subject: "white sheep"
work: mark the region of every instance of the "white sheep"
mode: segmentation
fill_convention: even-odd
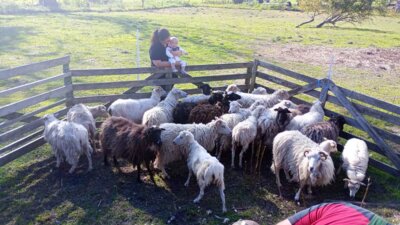
[[[239,123],[233,128],[232,133],[232,156],[231,167],[233,168],[235,167],[234,162],[236,150],[240,147],[242,148],[239,157],[239,167],[242,168],[242,163],[243,155],[247,150],[249,146],[255,139],[257,135],[257,121],[259,117],[266,109],[264,106],[257,106],[251,114],[247,119]]]
[[[155,161],[155,166],[161,170],[164,177],[169,177],[165,170],[165,166],[169,163],[178,160],[182,158],[186,158],[187,154],[187,149],[174,145],[172,141],[181,131],[185,130],[189,130],[194,136],[195,140],[199,142],[207,151],[211,152],[214,148],[219,134],[223,134],[227,135],[231,134],[231,129],[227,125],[227,123],[220,119],[216,119],[207,124],[183,124],[165,123],[160,125],[160,129],[161,128],[165,129],[161,134],[162,145]]]
[[[266,94],[264,95],[247,93],[241,92],[239,88],[234,84],[232,84],[227,87],[226,92],[230,93],[232,92],[237,94],[241,96],[241,99],[237,100],[243,107],[248,107],[252,104],[257,100],[261,100],[264,102],[264,106],[268,108],[272,107],[278,103],[282,100],[287,100],[290,96],[287,91],[283,90],[277,90],[271,94]]]
[[[222,211],[225,212],[227,211],[225,203],[225,196],[224,192],[225,188],[224,179],[224,166],[218,160],[218,159],[210,155],[194,138],[193,134],[188,131],[181,131],[177,137],[172,142],[177,145],[183,146],[188,149],[188,156],[187,163],[189,170],[188,177],[185,183],[186,188],[189,185],[191,174],[194,173],[197,179],[198,184],[200,189],[199,195],[195,198],[193,202],[197,203],[201,200],[204,195],[204,191],[206,187],[212,183],[215,183],[219,189],[221,199],[222,203]]]
[[[283,169],[288,180],[298,182],[300,183],[300,187],[295,196],[295,201],[299,201],[301,191],[305,185],[308,185],[308,191],[311,195],[311,186],[326,186],[334,180],[334,165],[332,159],[329,154],[323,150],[321,146],[317,144],[299,131],[284,131],[276,136],[273,142],[273,163],[270,169],[276,174],[276,181],[279,188],[282,186],[280,181],[279,174],[280,169]],[[290,179],[289,173],[293,175]]]
[[[142,123],[142,119],[145,112],[150,109],[157,105],[160,101],[162,96],[167,93],[160,87],[155,87],[153,90],[150,98],[142,99],[119,99],[112,103],[109,107],[109,113],[113,116],[118,116],[126,118],[138,124]]]
[[[295,116],[286,127],[286,130],[299,130],[308,125],[317,123],[323,121],[324,113],[321,102],[318,99],[311,107],[309,112],[302,115]]]
[[[85,127],[88,132],[90,141],[91,141],[93,145],[94,139],[96,131],[95,120],[92,113],[90,111],[88,107],[82,104],[77,104],[70,108],[67,114],[67,121],[72,122],[79,124],[80,124]]]
[[[230,113],[226,114],[223,115],[219,118],[226,122],[229,128],[232,129],[240,122],[248,118],[253,110],[259,105],[262,105],[262,101],[257,101],[249,108],[241,108],[241,104],[236,101],[232,101],[231,103],[230,101],[230,107],[228,111]],[[219,140],[219,145],[217,146],[217,150],[216,154],[218,159],[220,159],[222,152],[226,150],[231,148],[232,139],[231,135],[222,135],[218,138]]]
[[[341,167],[338,168],[338,173],[342,167],[346,172],[348,178],[344,179],[345,183],[345,187],[349,187],[349,195],[354,198],[359,189],[361,185],[365,186],[366,185],[362,182],[365,178],[366,171],[368,167],[369,156],[368,149],[366,142],[360,139],[352,138],[347,141],[344,147],[342,154],[342,159],[343,163]]]
[[[164,101],[163,101],[159,103],[153,108],[149,110],[144,113],[142,123],[143,125],[152,126],[157,126],[163,123],[173,122],[173,111],[177,104],[179,99],[187,96],[187,93],[181,90],[174,88],[173,88],[168,94]]]
[[[258,87],[251,92],[253,94],[258,94],[263,95],[268,94],[266,89],[262,87]]]
[[[51,114],[43,116],[45,128],[44,133],[44,139],[52,146],[52,150],[55,156],[57,161],[56,166],[59,167],[61,162],[65,159],[71,166],[69,173],[73,173],[76,168],[78,164],[80,155],[85,154],[88,160],[89,165],[88,170],[92,170],[92,162],[91,155],[93,150],[89,142],[88,132],[85,127],[79,124],[71,122],[61,121],[56,118]]]

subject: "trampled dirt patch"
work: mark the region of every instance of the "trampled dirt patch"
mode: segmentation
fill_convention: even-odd
[[[385,49],[381,48],[337,48],[325,46],[309,46],[293,44],[282,45],[276,44],[266,44],[261,47],[255,52],[258,57],[272,58],[276,60],[283,61],[297,62],[314,65],[327,65],[331,62],[331,57],[334,56],[334,65],[358,69],[365,69],[377,72],[384,71],[396,72],[400,70],[400,48],[389,48]]]

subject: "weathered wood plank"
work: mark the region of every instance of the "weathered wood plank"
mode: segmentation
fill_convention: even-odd
[[[89,76],[112,75],[135,74],[144,74],[149,73],[153,74],[158,73],[164,74],[166,73],[170,73],[173,71],[170,69],[160,69],[153,67],[148,67],[146,68],[131,68],[109,69],[101,69],[79,70],[71,70],[73,76]],[[247,68],[252,63],[250,62],[246,63],[236,63],[222,64],[200,65],[192,65],[186,67],[186,71],[194,71],[215,70],[234,69]]]
[[[35,115],[60,105],[64,103],[65,103],[66,100],[64,99],[61,100],[44,107],[40,108],[39,109],[29,113],[23,115],[14,119],[5,121],[1,123],[0,124],[0,129],[1,129],[17,122],[27,120],[30,122],[36,119],[40,119],[39,118],[34,116]],[[32,120],[30,120],[30,118],[35,118]]]
[[[66,87],[62,87],[34,96],[30,98],[25,99],[18,102],[9,104],[4,106],[0,108],[0,116],[3,116],[20,110],[30,106],[34,105],[52,98],[56,98],[63,97],[68,91],[72,90],[72,86],[68,86]]]
[[[250,84],[249,82],[250,86],[249,92],[252,92],[254,89],[256,81],[257,70],[258,68],[259,62],[258,60],[254,60],[253,65],[251,69],[251,73]]]
[[[315,82],[312,82],[306,85],[293,89],[288,92],[290,96],[292,96],[307,92],[311,91],[316,88],[318,88],[318,81],[313,81]]]
[[[4,116],[1,116],[1,118],[8,120],[12,120],[22,116],[24,115],[23,113],[15,112],[8,114]],[[35,120],[35,119],[39,119],[38,118],[34,116],[35,117],[31,117],[26,119],[21,120],[24,122],[27,122],[28,123]]]
[[[389,103],[372,97],[356,92],[353,91],[342,87],[339,87],[339,88],[347,97],[358,100],[376,107],[398,114],[400,114],[400,106]]]
[[[266,68],[271,70],[288,76],[291,77],[310,83],[317,80],[317,79],[292,71],[288,70],[283,68],[266,62],[260,61],[259,62],[259,66]]]
[[[41,146],[46,143],[43,137],[42,136],[38,138],[16,149],[10,152],[5,154],[0,157],[0,166],[3,166],[8,163],[31,151]]]
[[[70,90],[69,90],[65,93],[66,103],[66,107],[69,108],[73,106],[73,102],[74,96],[73,89]],[[72,86],[72,77],[70,76],[68,76],[64,78],[64,86],[67,87]],[[63,65],[63,73],[66,73],[70,74],[70,72],[69,63]]]
[[[187,73],[183,72],[185,73],[180,72],[182,73],[178,73],[178,76],[188,78],[192,78],[192,76],[191,76]],[[197,85],[195,86],[199,87],[203,85],[205,84],[202,82],[196,82],[192,84]]]
[[[189,83],[206,82],[213,81],[232,80],[236,80],[245,78],[249,76],[248,74],[231,74],[229,75],[208,76],[196,77],[187,77],[177,78],[155,79],[148,80],[132,81],[110,82],[95,83],[83,84],[74,84],[73,87],[74,91],[83,90],[103,89],[112,88],[136,87],[151,86],[169,85],[176,84]]]
[[[41,135],[42,135],[44,130],[40,130],[34,133],[24,137],[4,147],[0,149],[0,154],[2,154],[13,149]]]
[[[322,103],[322,107],[325,108],[326,101],[328,96],[329,86],[327,80],[328,79],[325,79],[321,80],[321,82],[322,88],[321,93],[319,97],[319,101]]]
[[[392,123],[400,126],[400,117],[395,116],[387,113],[376,110],[360,104],[353,102],[353,104],[360,112],[378,119]],[[257,72],[258,77],[263,79],[292,89],[301,87],[300,85],[290,82],[274,76],[261,72]],[[337,98],[331,95],[327,95],[327,97],[326,101],[337,105],[342,106],[338,100],[337,99]],[[321,96],[321,92],[314,90],[315,91],[310,91],[304,94],[306,94],[315,97]]]
[[[393,163],[396,167],[398,169],[400,169],[400,159],[395,153],[385,142],[375,130],[368,122],[354,107],[351,103],[346,97],[344,93],[332,82],[330,82],[330,89],[335,95],[342,104],[352,115],[363,129],[363,130],[367,132],[375,142],[376,143],[380,146],[385,153],[385,154]]]
[[[65,56],[63,57],[49,60],[36,63],[34,63],[22,66],[9,69],[3,70],[0,71],[0,79],[6,79],[14,76],[28,74],[34,73],[39,71],[58,66],[65,64],[70,62],[70,56]]]
[[[40,118],[30,123],[16,128],[7,132],[0,134],[0,142],[6,142],[4,141],[14,140],[18,138],[18,137],[22,137],[24,133],[32,131],[43,125],[43,121],[42,118]],[[53,114],[57,117],[60,117],[66,115],[69,109],[65,108]]]
[[[65,77],[70,76],[70,73],[64,73],[59,75],[58,75],[47,78],[29,83],[25,84],[15,87],[11,88],[6,90],[0,91],[0,97],[3,97],[14,93],[20,91],[28,90],[28,89],[39,85],[42,84],[54,81]]]
[[[369,158],[369,165],[376,168],[386,172],[390,174],[395,177],[400,177],[400,170],[393,167],[389,165],[379,161],[372,158]]]

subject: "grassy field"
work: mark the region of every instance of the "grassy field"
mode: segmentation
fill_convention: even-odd
[[[185,59],[191,65],[250,61],[256,58],[275,63],[289,69],[320,78],[326,76],[330,56],[335,56],[333,80],[340,85],[400,105],[398,90],[400,63],[400,19],[396,17],[377,17],[356,27],[352,25],[343,25],[318,29],[311,26],[295,29],[295,25],[308,18],[304,14],[293,12],[190,7],[131,11],[127,12],[78,12],[19,14],[0,15],[0,69],[53,58],[70,54],[72,58],[71,69],[136,67],[136,29],[140,29],[140,66],[149,66],[148,51],[151,33],[157,28],[166,27],[179,38],[181,44],[190,54]],[[147,180],[143,186],[134,181],[136,173],[127,166],[123,168],[123,173],[102,166],[99,153],[95,157],[94,172],[86,173],[87,164],[83,159],[77,175],[66,175],[66,167],[60,172],[55,169],[55,159],[50,155],[50,148],[46,145],[9,164],[0,169],[0,224],[164,224],[174,216],[173,224],[218,224],[222,222],[215,215],[229,218],[231,222],[240,218],[251,218],[263,224],[272,224],[309,205],[330,199],[339,200],[348,200],[342,189],[342,182],[336,182],[326,188],[317,189],[314,196],[306,196],[301,207],[296,206],[292,201],[296,185],[287,185],[284,191],[284,199],[279,199],[273,175],[265,168],[263,176],[259,177],[227,169],[226,177],[228,213],[224,215],[220,214],[220,202],[215,188],[209,189],[200,205],[190,203],[197,193],[197,187],[193,181],[187,190],[183,185],[186,174],[184,163],[170,165],[171,180],[165,181],[157,177],[158,188]],[[400,180],[384,174],[370,167],[368,172],[374,181],[367,201],[375,203],[367,207],[390,220],[394,225],[399,223]],[[47,73],[39,73],[24,77],[17,77],[0,83],[0,90],[56,73],[53,69]],[[57,82],[1,99],[1,105],[56,87]],[[111,77],[102,77],[95,81],[109,81]],[[109,91],[99,90],[88,94],[98,94]],[[131,77],[119,77],[115,79],[136,79]],[[228,165],[229,160],[225,158],[224,163]],[[361,199],[363,191],[356,198]],[[343,179],[343,174],[337,180]]]

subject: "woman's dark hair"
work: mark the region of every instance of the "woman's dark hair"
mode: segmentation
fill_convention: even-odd
[[[160,28],[160,29],[155,30],[152,37],[151,42],[153,44],[158,43],[156,42],[161,42],[168,38],[169,36],[170,38],[170,34],[168,30],[164,28]]]

